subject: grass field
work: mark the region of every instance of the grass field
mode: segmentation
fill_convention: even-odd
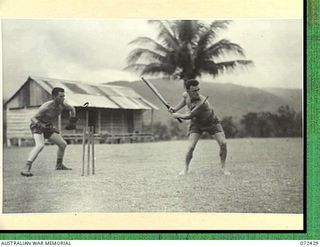
[[[299,138],[275,139],[234,139],[228,140],[228,165],[232,176],[221,176],[219,164],[218,145],[212,140],[200,140],[195,152],[190,174],[183,177],[177,177],[178,172],[182,169],[187,141],[179,141],[114,145],[102,144],[96,144],[96,175],[81,177],[82,145],[68,145],[65,157],[65,164],[73,168],[73,171],[55,171],[56,146],[46,146],[34,164],[33,170],[34,176],[30,178],[22,177],[20,173],[31,147],[3,149],[3,165],[4,178],[3,209],[4,213],[40,213],[63,212],[231,212],[254,213],[303,213],[303,140]]]

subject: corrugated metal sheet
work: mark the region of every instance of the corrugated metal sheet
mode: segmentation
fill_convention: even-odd
[[[67,102],[74,106],[82,106],[85,104],[83,103],[89,102],[89,107],[104,108],[118,109],[120,107],[111,101],[106,97],[97,95],[79,94],[74,94],[70,95],[66,93],[66,102]]]
[[[147,110],[150,109],[154,109],[158,110],[158,108],[154,105],[143,98],[137,93],[133,89],[124,87],[116,86],[95,85],[87,83],[82,82],[62,80],[38,77],[29,77],[33,80],[39,84],[43,88],[50,93],[53,87],[61,87],[65,89],[66,101],[74,106],[79,107],[83,106],[84,103],[89,102],[90,107],[104,108],[121,109],[143,109]]]

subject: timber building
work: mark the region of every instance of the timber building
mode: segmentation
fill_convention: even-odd
[[[32,76],[28,78],[20,88],[4,105],[5,115],[6,137],[8,146],[15,144],[21,146],[23,142],[32,140],[32,136],[29,127],[31,117],[35,114],[41,104],[51,99],[51,92],[54,87],[61,87],[65,89],[66,101],[75,107],[78,119],[77,129],[69,131],[64,129],[68,121],[69,116],[67,112],[63,112],[61,116],[57,119],[54,125],[60,132],[65,139],[70,143],[81,141],[83,130],[86,125],[93,126],[96,138],[101,142],[114,143],[151,140],[153,139],[152,133],[144,133],[143,126],[143,113],[146,111],[151,111],[151,123],[153,118],[153,110],[158,108],[143,98],[132,89],[113,85],[85,83],[84,82],[45,78]],[[84,107],[85,102],[89,103],[88,107]]]

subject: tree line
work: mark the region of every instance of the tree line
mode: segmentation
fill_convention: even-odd
[[[240,120],[236,120],[231,116],[222,117],[221,122],[227,138],[261,137],[302,137],[303,130],[302,121],[302,112],[297,112],[292,108],[287,105],[279,107],[276,112],[251,112],[242,116]],[[167,125],[160,122],[153,123],[153,126],[149,125],[144,126],[144,131],[153,132],[156,140],[186,139],[187,125],[185,124],[180,124],[176,121],[172,120]],[[209,135],[204,135],[204,138],[209,138]]]

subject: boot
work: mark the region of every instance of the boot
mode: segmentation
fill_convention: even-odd
[[[72,170],[72,168],[67,167],[63,164],[57,164],[56,166],[56,170]]]
[[[27,162],[27,164],[26,164],[24,169],[22,170],[20,174],[23,176],[28,177],[34,176],[33,175],[31,172],[32,163],[31,162]]]
[[[72,169],[67,167],[62,163],[62,159],[58,158],[60,159],[57,159],[56,170],[72,170]]]

